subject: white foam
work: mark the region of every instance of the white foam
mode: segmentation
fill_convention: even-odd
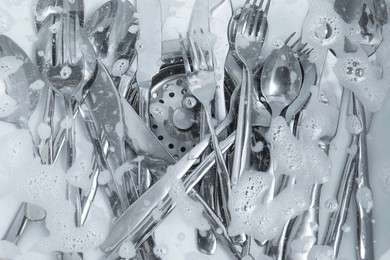
[[[237,185],[233,188],[231,196],[231,203],[229,200],[229,208],[231,212],[232,220],[228,230],[229,235],[233,236],[244,233],[251,236],[260,241],[270,240],[276,238],[280,233],[287,221],[296,216],[303,213],[310,206],[310,185],[304,185],[297,183],[292,187],[284,190],[272,200],[269,202],[264,200],[264,196],[271,185],[272,177],[267,173],[245,172],[239,181]]]
[[[129,60],[125,59],[118,59],[113,65],[112,70],[111,72],[113,76],[120,76],[125,73],[128,69],[130,65],[129,62]]]
[[[8,95],[4,93],[0,95],[0,118],[3,118],[9,116],[14,112],[17,107],[17,101]]]
[[[315,242],[316,242],[314,237],[312,236],[306,236],[299,239],[292,240],[290,246],[291,251],[295,253],[305,253],[309,251]]]
[[[294,176],[304,181],[309,184],[320,183],[324,183],[329,179],[331,171],[331,161],[326,155],[318,146],[315,140],[306,140],[306,138],[302,138],[302,140],[297,140],[297,138],[293,136],[290,129],[285,121],[283,117],[278,117],[272,120],[269,132],[267,133],[266,138],[272,146],[271,155],[275,164],[274,174]],[[309,130],[309,136],[315,139],[319,138],[328,131],[322,132],[321,126],[317,127],[321,129],[318,133],[314,134]],[[302,129],[307,125],[304,120]],[[313,129],[311,126],[307,128]]]
[[[125,173],[131,171],[136,167],[134,165],[127,162],[125,163],[116,169],[114,174],[115,182],[119,184],[120,185],[122,185],[122,178],[124,174]]]
[[[13,259],[22,253],[18,246],[13,243],[10,242],[5,240],[0,240],[0,258],[3,259]]]
[[[292,188],[283,190],[282,192],[273,199],[268,207],[261,206],[255,211],[251,220],[251,229],[246,231],[256,239],[260,241],[263,241],[277,238],[287,221],[301,214],[310,207],[310,187],[306,185],[301,185],[297,183]]]
[[[127,259],[132,258],[136,256],[136,250],[134,245],[130,242],[126,241],[120,247],[118,251],[119,256]]]
[[[70,129],[72,126],[74,122],[73,118],[69,118],[66,116],[60,123],[61,128],[66,129]]]
[[[22,60],[14,56],[5,56],[0,58],[0,79],[4,79],[8,77],[10,75],[14,73],[22,66],[23,62]]]
[[[111,182],[112,180],[112,175],[108,170],[104,170],[99,173],[98,180],[99,185],[105,185]]]
[[[135,24],[134,24],[130,26],[128,30],[130,33],[135,34],[139,31],[139,25]]]
[[[200,205],[189,197],[187,195],[182,181],[173,177],[172,178],[172,183],[171,188],[169,192],[170,196],[176,204],[176,207],[179,211],[184,221],[188,226],[201,230],[209,230],[210,226],[205,218],[204,219],[202,206]]]
[[[307,139],[319,142],[318,141],[323,137],[328,136],[333,136],[337,127],[338,121],[338,115],[339,113],[337,105],[335,103],[338,99],[333,92],[327,93],[323,92],[319,93],[319,90],[317,86],[313,86],[311,90],[311,98],[308,104],[306,109],[304,109],[301,116],[303,120],[300,120],[299,136],[302,141]]]
[[[390,164],[389,162],[385,162],[385,163],[379,167],[379,172],[375,175],[378,176],[376,181],[380,186],[381,187],[383,192],[387,194],[390,194]]]
[[[380,256],[379,260],[386,260],[390,259],[390,249],[388,249],[384,254]]]
[[[185,234],[186,233],[181,232],[177,234],[177,240],[182,241],[184,241],[186,237]]]
[[[3,9],[0,9],[0,33],[2,34],[10,30],[14,23],[14,19],[10,14],[10,13]]]
[[[298,175],[303,171],[303,159],[297,139],[291,134],[291,131],[283,117],[278,117],[272,120],[271,125],[269,131],[266,136],[267,141],[272,145],[271,156],[275,164],[275,174]]]
[[[85,153],[78,155],[75,160],[74,164],[66,173],[66,178],[68,182],[72,185],[76,187],[78,187],[86,191],[90,189],[91,183],[90,176],[92,172],[93,167],[92,162],[92,155],[90,154],[83,154]]]
[[[363,50],[359,49],[356,53],[349,53],[344,55],[344,57],[338,59],[335,68],[334,66],[334,71],[338,79],[343,86],[353,91],[356,96],[363,105],[365,109],[371,112],[376,112],[381,109],[388,93],[388,88],[386,80],[376,78],[375,76],[374,69],[368,59],[367,55]]]
[[[326,200],[324,204],[325,208],[326,209],[330,212],[333,212],[337,210],[339,206],[337,200],[333,198]]]
[[[344,35],[345,35],[344,23],[337,13],[334,10],[333,5],[331,1],[318,1],[310,0],[309,3],[309,11],[303,25],[303,34],[307,37],[307,41],[314,47],[318,47],[320,49],[330,49],[334,48],[338,49],[343,46]]]
[[[238,182],[232,189],[231,193],[231,197],[228,204],[231,217],[231,223],[229,227],[229,233],[232,233],[236,235],[240,234],[240,231],[248,229],[250,224],[252,215],[256,209],[257,205],[262,204],[265,196],[271,185],[272,181],[272,175],[264,172],[249,171],[243,173],[242,176]]]
[[[346,224],[342,226],[342,231],[345,233],[349,233],[351,231],[351,227],[347,224]]]
[[[169,252],[169,247],[165,244],[158,244],[154,247],[153,251],[156,255],[161,257],[162,258],[168,254]]]
[[[347,118],[347,129],[349,132],[350,133],[355,135],[359,134],[362,130],[362,125],[358,116],[354,115],[352,115]]]
[[[51,235],[37,242],[34,246],[35,250],[47,252],[59,251],[68,252],[83,252],[88,249],[97,247],[103,242],[108,230],[109,221],[101,211],[96,208],[92,207],[90,212],[90,216],[84,226],[79,228],[75,226],[74,215],[75,217],[75,209],[66,198],[67,182],[65,178],[65,173],[59,168],[49,165],[41,165],[39,158],[34,158],[32,138],[30,134],[27,130],[16,130],[1,137],[2,148],[0,151],[0,167],[2,168],[0,182],[0,190],[7,189],[8,193],[20,201],[34,204],[43,208],[46,210],[46,227]],[[12,189],[6,187],[11,185]]]
[[[367,187],[361,187],[363,188],[358,188],[356,194],[356,199],[357,201],[363,208],[367,213],[371,212],[373,205],[373,199],[371,190]]]
[[[200,253],[196,251],[192,252],[185,253],[184,257],[186,257],[183,259],[188,260],[210,260],[210,258],[204,254]]]
[[[38,80],[36,81],[31,84],[30,83],[30,88],[33,90],[41,90],[45,85],[45,84],[42,80]],[[43,52],[41,51],[37,54],[39,55],[41,54],[38,54]]]
[[[58,32],[59,32],[59,29],[60,31],[62,25],[61,22],[62,21],[59,21],[53,24],[49,27],[50,32],[54,34]]]
[[[308,258],[308,260],[332,260],[334,259],[333,254],[333,248],[329,246],[324,246],[316,245],[314,246],[313,246],[309,253]]]
[[[37,132],[40,138],[44,140],[45,139],[49,138],[51,135],[52,130],[50,126],[47,124],[42,122],[38,125]]]
[[[74,210],[73,206],[67,203],[68,206],[56,212],[49,212],[46,218],[46,226],[50,232],[50,236],[39,241],[34,246],[36,250],[46,252],[60,251],[65,252],[85,252],[92,248],[97,248],[104,241],[108,231],[109,221],[105,216],[104,212],[96,207],[92,207],[90,212],[91,216],[85,223],[83,227],[76,227],[74,223]],[[63,208],[66,205],[62,205]]]

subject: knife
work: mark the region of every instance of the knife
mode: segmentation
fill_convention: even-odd
[[[121,166],[125,165],[126,161],[124,134],[123,114],[119,94],[108,72],[99,60],[98,65],[99,72],[92,87],[90,88],[89,93],[85,100],[99,134],[99,137],[104,136],[103,142],[107,142],[110,148],[107,151],[107,160],[111,171],[114,175]],[[132,186],[128,194],[125,194],[121,179],[117,176],[113,176],[118,189],[121,203],[125,210],[129,205],[129,198],[131,203],[138,197],[134,181],[130,179],[130,185]]]
[[[148,128],[150,124],[149,117],[149,107],[150,91],[152,84],[152,77],[159,72],[162,63],[161,59],[162,55],[162,32],[161,9],[160,0],[136,0],[136,7],[139,17],[139,38],[136,45],[137,49],[138,69],[136,75],[138,85],[140,98],[139,109],[140,116]],[[139,181],[140,185],[139,192],[142,193],[149,188],[151,181],[150,173],[143,167],[140,172]]]
[[[208,136],[193,148],[176,163],[167,169],[167,173],[147,191],[134,203],[129,207],[115,223],[104,243],[99,247],[105,252],[111,251],[125,239],[129,236],[130,241],[137,246],[146,238],[149,230],[154,230],[155,226],[160,222],[162,217],[171,209],[172,202],[168,194],[172,183],[172,178],[181,179],[199,158],[208,145],[209,140]],[[213,151],[203,163],[186,178],[185,184],[186,192],[190,192],[194,186],[212,166],[215,161],[215,155]],[[221,142],[221,149],[225,152],[234,143],[234,133]],[[147,205],[143,202],[149,201]],[[159,214],[153,214],[154,211]]]

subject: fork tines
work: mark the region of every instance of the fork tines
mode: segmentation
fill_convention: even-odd
[[[290,40],[295,36],[296,32],[294,32],[288,36],[284,43],[284,45],[288,46],[293,50],[296,55],[298,59],[307,59],[310,54],[314,49],[315,48],[306,48],[308,44],[309,43],[301,43],[302,39],[302,37],[300,37],[290,45],[289,44]]]
[[[212,52],[210,51],[212,47],[210,43],[207,42],[207,36],[201,28],[199,31],[193,31],[193,33],[187,33],[187,48],[182,35],[183,34],[179,34],[180,47],[186,72],[196,73],[200,70],[208,70],[210,71],[214,69],[214,65]],[[187,51],[191,58],[192,66],[191,70],[190,62],[188,58]]]

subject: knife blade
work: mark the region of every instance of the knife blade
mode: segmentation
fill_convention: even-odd
[[[149,126],[149,115],[148,108],[150,89],[152,83],[152,79],[155,74],[159,72],[162,63],[161,59],[162,53],[162,35],[161,12],[160,0],[138,0],[136,3],[136,7],[139,19],[139,38],[136,45],[138,65],[136,76],[137,81],[140,92],[140,115],[144,122]],[[153,6],[153,8],[149,7]]]
[[[150,124],[149,115],[149,109],[150,91],[152,84],[152,77],[159,72],[162,63],[161,59],[162,55],[162,32],[161,9],[160,0],[137,0],[136,7],[139,17],[139,38],[136,45],[137,49],[138,69],[136,75],[136,77],[139,89],[139,112],[141,117],[148,128]],[[142,193],[149,188],[151,182],[151,178],[150,174],[146,168],[141,168],[139,171],[139,192]]]

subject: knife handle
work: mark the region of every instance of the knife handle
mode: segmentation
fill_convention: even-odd
[[[107,161],[104,152],[103,145],[100,140],[100,137],[96,128],[93,120],[86,105],[87,104],[80,104],[79,109],[81,114],[88,133],[91,139],[92,144],[93,144],[97,162],[101,171],[107,171],[112,174],[109,169]],[[109,200],[110,205],[113,212],[116,217],[120,215],[124,211],[125,207],[129,204],[126,198],[123,198],[120,194],[117,187],[113,181],[114,177],[113,175],[111,181],[104,185],[104,189]]]
[[[361,133],[359,134],[358,141],[358,152],[356,161],[357,197],[356,201],[357,205],[358,243],[358,247],[357,258],[360,260],[364,260],[375,259],[374,250],[374,241],[372,217],[372,212],[371,207],[366,203],[370,202],[362,202],[358,197],[359,190],[365,192],[364,196],[371,196],[370,200],[372,197],[369,181],[369,174],[366,133],[367,129],[364,107],[357,98],[353,94],[353,99],[357,114],[360,119],[362,127]]]

